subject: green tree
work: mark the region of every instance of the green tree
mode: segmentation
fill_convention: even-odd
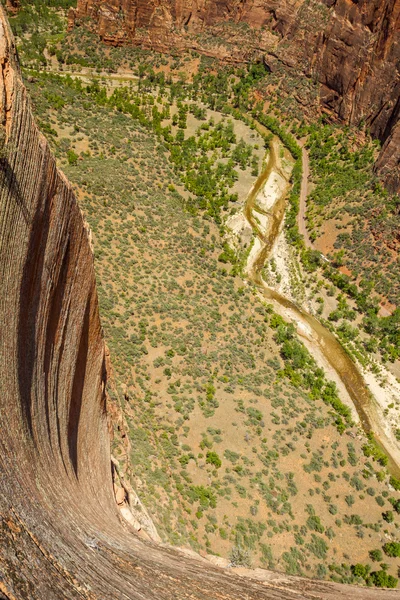
[[[394,542],[387,542],[383,547],[384,552],[390,557],[400,557],[400,543]]]

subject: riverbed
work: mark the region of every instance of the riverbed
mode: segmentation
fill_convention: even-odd
[[[366,433],[373,431],[376,440],[383,448],[389,459],[388,468],[393,475],[400,478],[400,449],[384,412],[393,397],[400,389],[395,380],[384,388],[372,373],[362,373],[360,367],[356,365],[336,337],[305,309],[304,304],[300,305],[273,287],[270,287],[262,277],[262,271],[280,237],[284,236],[283,227],[287,196],[290,186],[290,174],[293,164],[279,139],[274,135],[261,173],[249,193],[242,212],[227,220],[227,227],[231,228],[232,236],[240,237],[250,226],[254,236],[244,270],[248,280],[256,286],[262,299],[267,299],[277,313],[295,324],[298,334],[318,365],[323,368],[329,379],[335,381],[341,400],[351,408],[354,420],[359,422]]]

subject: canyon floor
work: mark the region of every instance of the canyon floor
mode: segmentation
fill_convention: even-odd
[[[135,49],[116,49],[127,58],[119,75],[101,71],[111,52],[97,48],[98,74],[72,61],[66,69],[52,58],[47,70],[67,71],[60,75],[31,68],[24,73],[37,118],[62,168],[72,183],[92,233],[102,322],[113,368],[109,398],[123,414],[126,441],[116,426],[112,450],[152,518],[163,541],[223,557],[239,566],[263,566],[287,573],[361,584],[365,580],[353,566],[360,563],[397,577],[398,560],[381,549],[387,542],[399,542],[398,494],[374,444],[356,423],[338,429],[338,416],[330,404],[313,395],[302,377],[289,376],[288,357],[280,339],[283,327],[269,304],[247,280],[242,267],[258,249],[240,214],[270,145],[249,122],[208,106],[196,91],[188,92],[183,82],[200,73],[206,79],[218,73],[218,65],[193,55],[172,59]],[[320,263],[311,273],[301,266],[296,252],[282,231],[263,272],[264,279],[329,324],[365,370],[378,396],[377,379],[387,378],[386,424],[395,443],[398,432],[398,358],[385,365],[369,333],[364,332],[354,299],[325,277]],[[324,235],[327,220],[314,195],[309,203],[307,232],[322,231],[313,248],[330,254]],[[262,228],[277,190],[291,187],[277,178],[265,188],[258,218]],[[396,277],[393,257],[387,257],[388,268],[378,288],[383,292]],[[311,358],[303,344],[298,346],[300,375]],[[233,252],[227,225],[236,233],[242,228],[241,242]],[[322,375],[314,371],[309,375],[326,387],[333,373]],[[335,219],[343,227],[338,211],[343,202],[337,199]],[[389,300],[394,305],[398,288],[393,287]],[[323,184],[313,181],[309,193]],[[194,156],[204,171],[192,164]],[[153,76],[165,73],[169,81]],[[208,199],[214,194],[220,205]],[[353,338],[353,328],[361,329]]]

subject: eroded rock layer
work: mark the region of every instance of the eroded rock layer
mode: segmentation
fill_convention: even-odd
[[[113,494],[105,397],[104,344],[101,331],[89,234],[69,183],[57,169],[46,142],[33,121],[28,98],[18,70],[14,47],[3,11],[0,7],[0,410],[0,598],[9,600],[104,599],[211,600],[328,598],[393,598],[391,593],[294,578],[257,570],[250,579],[219,569],[209,563],[139,539],[119,515]]]
[[[321,104],[341,121],[353,125],[366,125],[384,146],[377,167],[392,189],[400,189],[400,150],[397,127],[400,109],[400,0],[163,0],[151,3],[147,0],[78,0],[77,10],[70,12],[70,27],[87,17],[91,19],[92,26],[105,42],[117,45],[128,43],[140,44],[158,50],[190,48],[228,60],[245,61],[264,54],[272,70],[277,62],[317,80],[321,83]],[[210,44],[212,34],[222,43]],[[245,23],[253,29],[250,35],[245,27]]]

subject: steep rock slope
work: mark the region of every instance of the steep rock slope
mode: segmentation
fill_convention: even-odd
[[[391,189],[400,189],[400,151],[397,127],[400,109],[400,0],[284,0],[161,0],[155,3],[144,0],[78,0],[77,10],[70,12],[70,26],[89,16],[94,29],[106,42],[117,45],[131,42],[160,50],[189,47],[228,60],[245,61],[265,53],[267,63],[273,69],[276,62],[312,77],[321,83],[321,104],[341,121],[354,125],[367,124],[373,135],[385,144],[377,165]],[[221,43],[210,45],[209,35],[214,35]],[[250,35],[244,24],[249,25],[253,30]],[[224,29],[224,23],[231,26]]]
[[[0,6],[0,112],[1,116],[0,177],[0,433],[0,598],[9,600],[57,598],[116,599],[223,599],[391,598],[394,594],[299,579],[258,571],[253,575],[261,580],[245,579],[169,549],[139,540],[121,520],[113,496],[104,387],[106,378],[104,346],[99,318],[90,237],[70,185],[57,169],[46,142],[33,121],[28,98],[17,67],[15,51],[3,10]]]

